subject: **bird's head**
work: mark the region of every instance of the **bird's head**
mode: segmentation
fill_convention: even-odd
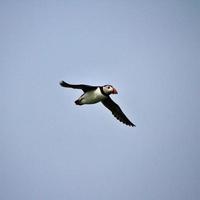
[[[103,89],[104,93],[108,95],[113,94],[118,94],[117,90],[112,86],[110,85],[107,85],[103,86]]]

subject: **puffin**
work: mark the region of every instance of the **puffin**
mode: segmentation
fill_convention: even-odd
[[[108,109],[109,109],[116,119],[117,119],[121,122],[131,127],[135,127],[135,124],[132,123],[123,112],[119,106],[119,105],[114,102],[110,97],[111,94],[118,94],[117,90],[111,85],[98,86],[94,86],[82,84],[69,84],[62,80],[60,83],[61,86],[67,88],[77,89],[81,89],[84,93],[75,101],[75,104],[80,106],[86,104],[94,104],[100,102]]]

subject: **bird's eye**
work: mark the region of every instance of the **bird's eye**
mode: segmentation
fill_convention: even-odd
[[[110,89],[110,86],[108,86],[108,89]]]

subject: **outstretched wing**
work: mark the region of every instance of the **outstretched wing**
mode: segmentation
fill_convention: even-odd
[[[109,97],[104,100],[102,102],[105,107],[108,108],[117,119],[127,125],[131,126],[135,126],[126,116],[122,111],[120,107]]]
[[[83,91],[84,92],[85,92],[97,89],[98,86],[93,86],[81,84],[76,84],[78,85],[73,84],[69,84],[63,81],[61,81],[60,84],[63,88],[64,87],[76,89],[82,89]]]

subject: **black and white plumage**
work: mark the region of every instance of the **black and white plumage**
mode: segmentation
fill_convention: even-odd
[[[120,107],[111,99],[109,95],[112,94],[117,94],[117,90],[112,86],[111,85],[97,86],[93,86],[81,84],[69,84],[61,80],[60,85],[63,87],[76,89],[80,89],[84,92],[75,102],[76,105],[93,104],[100,102],[102,102],[103,105],[110,110],[115,117],[120,121],[129,126],[135,126],[126,116],[122,111]]]

